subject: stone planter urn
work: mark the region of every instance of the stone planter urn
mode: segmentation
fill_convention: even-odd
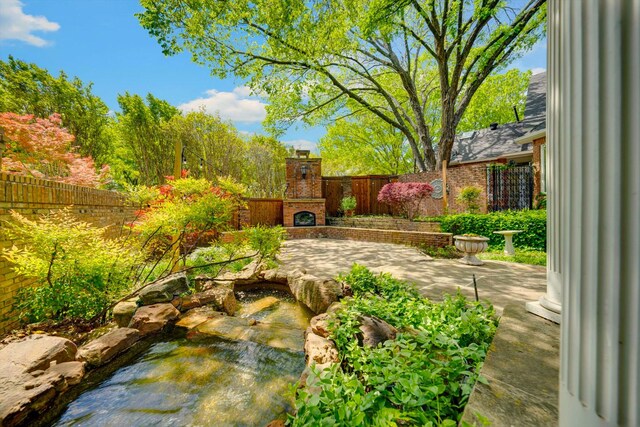
[[[464,253],[464,257],[459,262],[469,265],[479,266],[485,264],[481,261],[475,255],[484,251],[488,248],[488,244],[489,238],[481,236],[474,236],[456,235],[454,238],[454,242],[456,249]]]

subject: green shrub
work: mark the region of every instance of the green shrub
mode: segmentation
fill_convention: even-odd
[[[466,212],[471,213],[475,213],[479,212],[480,207],[478,203],[478,200],[482,191],[479,187],[471,186],[463,187],[455,200],[464,205]]]
[[[505,243],[502,235],[494,234],[493,231],[508,230],[523,230],[523,232],[513,236],[514,247],[525,247],[542,251],[546,251],[546,210],[524,210],[522,211],[504,211],[485,214],[459,214],[443,216],[439,220],[442,231],[451,233],[455,235],[466,234],[477,234],[489,238],[489,247],[494,248],[503,248]]]
[[[356,209],[357,203],[355,196],[348,196],[350,197],[345,197],[341,200],[340,204],[340,208],[343,212],[352,211]]]
[[[67,318],[90,319],[127,291],[131,287],[130,276],[134,265],[141,261],[138,253],[129,249],[130,245],[121,239],[105,239],[105,229],[94,227],[87,223],[76,220],[68,208],[32,221],[15,212],[11,213],[12,219],[6,223],[5,233],[9,238],[18,241],[22,246],[3,250],[4,257],[14,265],[13,270],[22,276],[34,279],[34,285],[20,289],[14,301],[14,306],[23,321],[36,322],[49,319],[60,320]]]
[[[250,228],[246,228],[242,231],[242,235],[249,249],[258,253],[258,257],[261,261],[262,259],[274,261],[280,250],[286,235],[286,230],[281,226],[270,227],[258,225]]]
[[[377,275],[363,267],[355,265],[349,274],[341,279],[353,289],[354,297],[343,300],[340,309],[333,314],[329,324],[331,338],[336,343],[342,362],[321,373],[313,382],[313,392],[305,388],[296,391],[296,415],[289,421],[295,426],[340,425],[358,426],[377,425],[429,425],[456,426],[476,380],[480,380],[478,372],[496,328],[493,307],[467,302],[462,295],[446,296],[441,303],[434,303],[420,296],[412,286],[385,274]],[[359,317],[364,315],[375,316],[400,329],[397,338],[374,347],[360,347],[357,340]]]

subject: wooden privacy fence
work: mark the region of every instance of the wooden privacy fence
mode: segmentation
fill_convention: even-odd
[[[369,175],[367,176],[339,177],[322,177],[322,197],[326,199],[326,216],[338,216],[340,212],[340,203],[343,197],[351,195],[355,196],[357,204],[355,213],[358,215],[375,215],[392,214],[391,207],[378,202],[377,197],[380,190],[385,184],[397,181],[397,176],[391,175]]]
[[[250,198],[245,200],[247,207],[246,209],[242,209],[238,212],[237,219],[238,223],[237,228],[244,226],[267,225],[268,226],[283,225],[283,199]]]

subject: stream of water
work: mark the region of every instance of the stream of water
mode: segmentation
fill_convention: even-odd
[[[227,341],[215,338],[193,341],[184,338],[155,343],[147,352],[131,365],[121,368],[96,388],[85,392],[72,402],[54,426],[113,426],[123,427],[146,426],[263,426],[291,410],[290,385],[296,382],[304,367],[304,352],[285,350],[246,341]],[[308,325],[311,314],[286,294],[275,291],[250,291],[238,293],[240,308],[237,316],[252,317],[261,322],[300,330],[300,335]]]

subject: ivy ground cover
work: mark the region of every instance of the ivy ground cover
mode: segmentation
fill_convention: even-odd
[[[296,415],[290,418],[289,423],[295,426],[339,425],[358,426],[385,426],[408,425],[433,426],[457,426],[475,381],[484,381],[478,374],[497,326],[497,321],[492,305],[467,301],[461,294],[445,296],[443,302],[433,302],[421,297],[412,286],[385,274],[377,275],[362,266],[355,265],[342,281],[352,289],[353,297],[344,299],[339,309],[331,314],[330,336],[339,351],[341,362],[322,372],[306,386],[296,391]],[[363,316],[374,316],[387,322],[398,329],[397,337],[375,347],[364,347],[359,344],[359,319]]]

